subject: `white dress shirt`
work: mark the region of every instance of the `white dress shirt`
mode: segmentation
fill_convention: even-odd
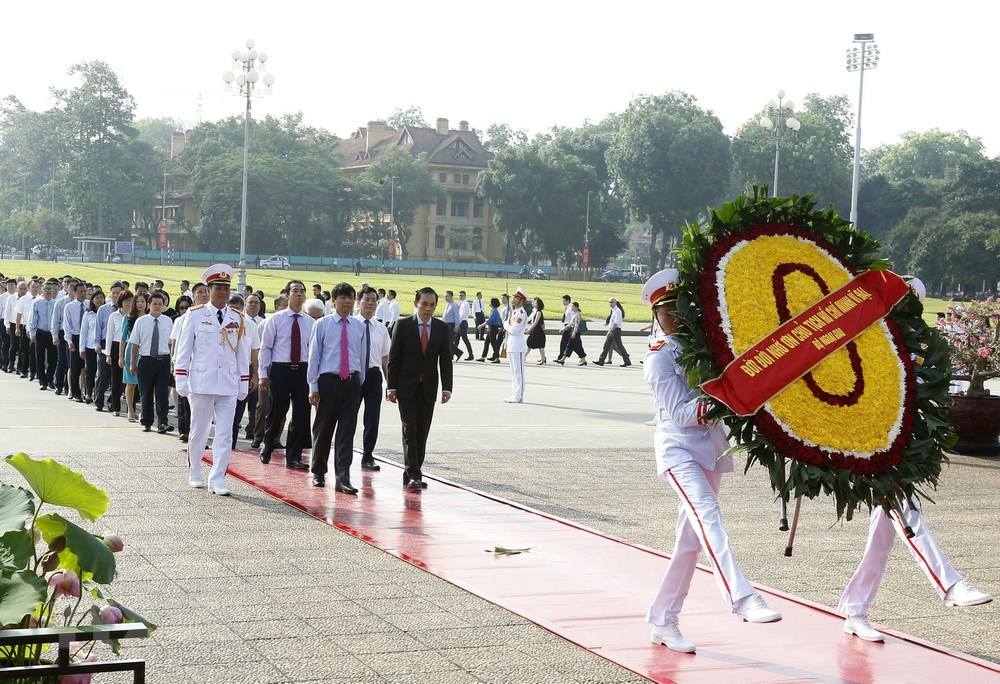
[[[485,315],[485,305],[482,299],[477,298],[471,301],[472,310],[473,314],[481,313]]]
[[[467,299],[465,300],[459,300],[459,307],[457,323],[459,324],[463,321],[467,321],[469,317],[471,311],[471,307],[470,303]]]
[[[169,342],[172,329],[172,322],[169,317],[162,314],[156,317],[151,314],[145,314],[136,320],[129,338],[129,344],[136,344],[139,349],[139,356],[160,356],[169,354]],[[159,344],[158,349],[154,350],[150,349],[152,331],[154,325],[158,326]]]
[[[294,312],[289,307],[268,317],[260,334],[260,351],[258,359],[258,375],[261,380],[269,377],[269,370],[272,363],[291,363],[291,338]],[[300,335],[300,354],[299,359],[301,363],[307,362],[309,351],[308,347],[311,334],[316,321],[303,310],[298,313],[298,320]]]
[[[18,316],[20,316],[21,325],[25,325],[30,314],[34,300],[42,295],[32,295],[29,293],[19,299],[15,308],[12,322],[17,322]]]
[[[389,326],[393,326],[399,320],[400,312],[399,303],[397,299],[392,299],[388,304],[386,317],[383,322]]]
[[[115,310],[109,317],[107,323],[106,328],[105,354],[110,357],[112,352],[112,344],[120,341],[121,333],[121,328],[122,322],[126,315],[119,310]]]
[[[90,349],[96,350],[100,344],[97,338],[97,313],[92,311],[86,311],[81,324],[80,337],[80,351]]]
[[[367,321],[362,315],[355,317],[360,321],[370,338],[370,344],[368,364],[368,368],[382,368],[383,360],[388,358],[391,340],[388,330],[383,324],[373,318]],[[362,345],[362,351],[365,346],[365,342],[363,338]]]
[[[611,329],[621,328],[623,321],[622,311],[617,305],[611,310],[610,319],[607,326]]]
[[[16,320],[14,316],[14,309],[20,296],[15,291],[14,293],[10,293],[5,306],[4,313],[4,319],[6,324],[10,324],[15,323]]]
[[[373,319],[384,323],[386,317],[388,306],[388,299],[384,297],[378,301],[374,315]]]

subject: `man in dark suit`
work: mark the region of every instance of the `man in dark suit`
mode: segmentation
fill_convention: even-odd
[[[428,487],[422,479],[422,467],[437,394],[439,375],[442,389],[441,402],[446,404],[452,396],[453,371],[451,349],[451,330],[448,325],[434,316],[439,296],[431,287],[424,287],[416,293],[414,303],[417,313],[413,317],[400,318],[394,329],[389,354],[386,399],[398,404],[402,425],[402,438],[405,467],[403,477],[403,486],[416,490]]]

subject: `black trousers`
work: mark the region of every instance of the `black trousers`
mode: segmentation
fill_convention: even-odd
[[[177,411],[177,428],[179,435],[188,435],[190,431],[190,424],[191,414],[190,403],[186,397],[178,396]]]
[[[434,412],[435,402],[426,400],[422,381],[418,386],[415,396],[407,399],[401,398],[397,400],[402,426],[402,441],[404,456],[404,481],[422,478],[422,466],[425,458],[427,441]]]
[[[107,366],[110,377],[110,383],[109,410],[113,412],[120,413],[122,408],[123,381],[122,370],[119,366],[119,360],[120,342],[112,342],[110,358],[111,364]]]
[[[483,349],[482,356],[486,357],[489,349],[492,347],[493,352],[490,358],[493,359],[499,358],[499,353],[503,330],[502,326],[490,325],[485,333],[484,340],[485,340]]]
[[[459,331],[453,333],[452,344],[452,353],[457,356],[461,356],[461,353],[459,345],[460,341],[463,341],[468,351],[468,356],[472,358],[473,354],[472,347],[468,335],[468,320],[463,320],[458,325]]]
[[[335,477],[340,481],[349,482],[349,472],[353,459],[353,440],[357,423],[358,409],[361,396],[359,375],[355,373],[345,380],[333,373],[323,373],[318,378],[319,400],[313,428],[313,447],[311,463],[311,472],[315,475],[324,476],[328,470],[329,453],[333,442],[335,455],[334,466]],[[272,407],[278,397],[272,395]]]
[[[105,405],[105,395],[109,388],[111,375],[111,369],[107,362],[107,357],[103,352],[104,348],[102,344],[101,350],[97,350],[96,357],[97,365],[96,374],[97,374],[93,397],[96,406],[103,408]]]
[[[599,360],[603,362],[606,356],[610,358],[612,350],[621,355],[626,364],[630,363],[629,355],[625,349],[621,340],[621,329],[617,328],[610,331],[606,337],[604,346],[601,353]]]
[[[141,410],[140,421],[143,426],[152,426],[154,419],[154,400],[157,425],[168,425],[168,409],[170,366],[169,357],[165,355],[161,357],[144,356],[139,358],[137,372],[138,388],[141,399]]]
[[[54,382],[56,389],[60,391],[65,391],[67,387],[67,372],[69,364],[68,347],[64,334],[61,330],[58,334],[59,343],[57,346],[57,352]]]
[[[486,331],[479,328],[485,321],[486,317],[484,312],[474,312],[474,319],[476,327],[475,336],[476,340],[481,340],[486,339],[487,335]]]
[[[41,387],[48,387],[52,386],[55,371],[56,357],[56,348],[53,342],[52,334],[49,331],[37,329],[35,339],[36,367],[36,376]]]
[[[364,405],[363,416],[363,462],[372,462],[374,449],[376,445],[379,430],[381,405],[383,400],[382,385],[382,372],[380,367],[374,367],[367,370],[366,378],[361,387],[361,399]]]
[[[85,382],[84,393],[86,397],[93,397],[94,394],[98,369],[98,355],[96,349],[87,348],[85,351]]]
[[[16,325],[10,322],[7,327],[8,337],[10,343],[7,363],[5,367],[8,372],[13,372],[17,367],[17,359],[20,349],[20,339],[16,334]]]
[[[0,367],[6,369],[10,348],[10,339],[5,322],[0,318]]]
[[[70,394],[73,399],[82,398],[80,382],[80,374],[84,367],[84,361],[80,356],[80,334],[71,335],[71,341],[74,350],[71,352],[67,351],[69,358],[69,378]]]
[[[586,359],[586,353],[584,350],[582,342],[582,335],[578,332],[575,338],[571,336],[573,331],[569,331],[570,339],[566,349],[565,358],[567,358],[575,352],[582,359]]]
[[[20,330],[18,360],[18,365],[17,370],[22,376],[30,372],[34,376],[35,368],[35,360],[31,353],[31,343],[27,333],[27,330],[23,325]]]
[[[302,451],[309,446],[309,437],[311,410],[309,399],[309,387],[306,379],[308,364],[272,363],[268,373],[270,402],[261,449],[262,453],[270,453],[281,434],[289,408],[291,406],[292,414],[285,446],[286,463],[292,461],[301,461]],[[326,440],[327,453],[329,453],[330,439]],[[317,406],[317,423],[319,408]],[[324,474],[326,470],[324,462]]]

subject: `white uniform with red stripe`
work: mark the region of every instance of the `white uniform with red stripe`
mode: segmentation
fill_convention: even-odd
[[[667,570],[647,614],[647,622],[656,625],[676,623],[696,567],[699,552],[704,550],[724,600],[732,612],[734,603],[755,592],[732,555],[727,535],[722,525],[717,496],[722,474],[734,470],[731,457],[723,456],[729,445],[722,425],[705,421],[702,416],[709,407],[698,401],[698,392],[691,387],[683,370],[675,363],[681,352],[679,343],[670,336],[661,336],[651,344],[643,362],[644,375],[653,392],[659,420],[654,442],[658,476],[672,485],[680,498],[675,544]]]
[[[214,416],[216,426],[227,426],[217,430],[213,442],[213,463],[209,477],[209,487],[223,487],[232,445],[232,426],[237,398],[244,399],[248,392],[250,356],[252,335],[245,324],[242,314],[227,307],[222,309],[222,322],[217,319],[220,310],[210,305],[190,307],[177,341],[174,368],[178,393],[188,397],[191,407],[191,426],[188,449],[189,480],[202,481],[201,456],[205,449]]]
[[[524,308],[519,306],[512,309],[509,318],[503,321],[504,328],[506,332],[505,341],[509,366],[511,371],[512,388],[511,401],[522,402],[524,398],[525,380],[524,370],[527,347],[525,332],[527,321],[527,316]]]

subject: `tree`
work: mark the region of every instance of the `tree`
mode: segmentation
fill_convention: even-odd
[[[493,204],[495,225],[498,232],[504,235],[505,249],[504,259],[506,263],[527,262],[534,243],[531,237],[540,222],[537,195],[545,190],[546,174],[537,144],[524,143],[504,147],[497,152],[485,171],[481,172],[478,177],[477,193]]]
[[[501,150],[511,147],[527,145],[528,140],[527,132],[521,129],[515,130],[511,128],[509,124],[503,123],[493,123],[487,129],[485,139],[483,142],[483,146],[486,151],[495,154]]]
[[[386,124],[391,128],[400,129],[405,126],[418,127],[426,128],[430,126],[426,120],[419,106],[412,105],[404,109],[396,107],[393,112],[386,120]]]
[[[978,160],[968,160],[960,162],[942,189],[947,209],[953,213],[968,212],[989,212],[1000,213],[1000,158],[984,159]]]
[[[181,132],[185,130],[184,124],[178,119],[170,117],[162,117],[158,118],[144,118],[136,120],[134,124],[139,140],[148,144],[164,158],[170,157],[172,135],[177,132]]]
[[[896,225],[912,209],[920,207],[939,207],[943,199],[942,194],[941,182],[922,180],[911,178],[898,181],[891,181],[881,174],[862,180],[859,190],[858,209],[858,226],[881,240],[887,237]]]
[[[425,152],[414,158],[410,152],[401,147],[393,146],[377,157],[361,176],[360,185],[363,194],[376,200],[382,212],[386,212],[393,203],[392,229],[404,260],[408,258],[407,244],[411,236],[417,210],[422,206],[434,204],[445,195],[445,191],[433,182],[430,167]]]
[[[664,255],[657,250],[657,237],[695,217],[708,206],[719,202],[728,185],[730,174],[730,140],[723,132],[721,123],[715,115],[698,107],[693,96],[679,91],[659,96],[642,96],[632,101],[622,116],[621,125],[607,153],[608,169],[620,180],[625,204],[635,217],[651,223],[650,267],[661,268]]]
[[[948,132],[935,128],[922,133],[909,131],[901,135],[902,141],[894,145],[889,145],[879,152],[877,172],[891,180],[900,180],[908,178],[929,179],[946,179],[964,162],[978,162],[984,160],[983,145],[981,139],[971,136],[965,131]]]
[[[794,114],[802,126],[796,138],[784,140],[780,150],[779,179],[778,193],[785,196],[813,194],[820,206],[834,204],[842,214],[849,209],[852,178],[852,160],[853,154],[850,138],[853,121],[847,98],[842,96],[823,98],[815,94],[810,94],[805,97],[804,109]],[[753,186],[769,186],[773,184],[775,150],[774,136],[759,125],[758,120],[767,112],[763,109],[758,115],[743,124],[737,133],[732,145],[733,167],[733,194],[746,192]]]

